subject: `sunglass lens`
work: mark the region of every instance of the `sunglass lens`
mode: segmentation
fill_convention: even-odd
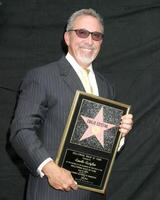
[[[98,32],[93,32],[92,35],[93,39],[97,41],[102,40],[103,36],[103,34]]]
[[[89,31],[81,29],[77,30],[76,31],[77,35],[81,38],[87,38],[89,35]]]

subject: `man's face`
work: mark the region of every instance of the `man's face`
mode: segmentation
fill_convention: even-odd
[[[96,57],[100,50],[101,44],[102,44],[102,40],[98,41],[93,40],[93,39],[90,33],[87,38],[82,38],[78,37],[75,31],[70,31],[65,33],[64,37],[66,44],[67,44],[69,53],[73,56],[80,66],[84,67],[85,68],[89,66]],[[78,29],[84,29],[89,31],[90,32],[102,32],[102,27],[98,20],[94,17],[86,15],[84,15],[76,18],[73,25],[73,30]]]

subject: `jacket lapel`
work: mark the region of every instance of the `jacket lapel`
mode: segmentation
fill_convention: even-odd
[[[95,71],[94,70],[96,77],[96,79],[98,87],[99,92],[99,96],[107,98],[109,98],[113,99],[114,97],[114,92],[112,87],[108,81],[99,73]]]
[[[60,75],[65,82],[74,93],[75,93],[77,89],[78,90],[85,91],[83,86],[78,76],[75,71],[70,64],[66,59],[67,58],[63,57],[59,60],[58,66],[59,64]]]

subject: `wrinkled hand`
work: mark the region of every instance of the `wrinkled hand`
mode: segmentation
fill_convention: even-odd
[[[53,162],[55,161],[51,161],[45,165],[42,170],[45,175],[47,176],[49,184],[54,188],[60,190],[67,191],[72,190],[70,189],[76,190],[78,189],[77,184],[74,180],[71,174],[71,172],[65,169],[60,167],[56,164]]]
[[[123,115],[121,118],[121,123],[119,127],[119,130],[122,134],[122,136],[126,136],[132,128],[133,124],[133,115],[131,114],[126,114],[127,115]]]

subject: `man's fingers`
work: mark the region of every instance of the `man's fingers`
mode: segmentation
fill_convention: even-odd
[[[71,186],[73,190],[77,190],[78,189],[78,185],[76,181],[74,181],[74,182]]]
[[[121,117],[121,123],[119,127],[119,130],[122,134],[122,136],[126,136],[131,129],[132,129],[133,123],[133,115],[131,114],[127,114]]]

